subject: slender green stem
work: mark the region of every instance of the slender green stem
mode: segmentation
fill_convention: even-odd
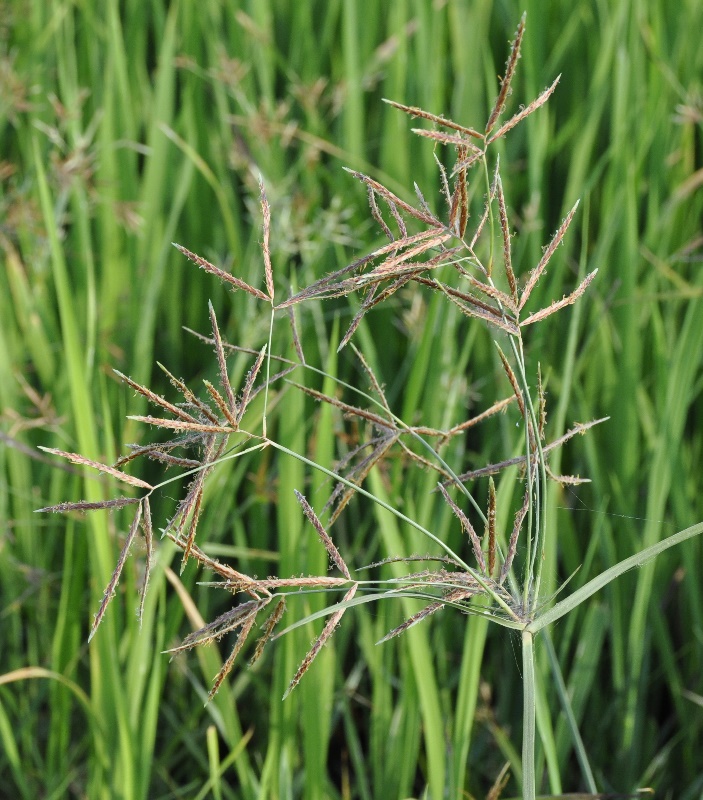
[[[198,466],[186,471],[181,472],[153,486],[147,494],[147,496],[151,495],[157,490],[171,483],[176,482],[181,480],[189,475],[195,474],[211,468],[226,461],[235,459],[245,455],[251,452],[263,449],[268,445],[268,439],[243,450],[221,456],[215,460]]]
[[[523,778],[523,800],[535,800],[536,796],[535,763],[535,722],[536,718],[534,653],[533,646],[533,634],[528,630],[523,630],[522,637],[523,687],[523,743],[522,756]]]

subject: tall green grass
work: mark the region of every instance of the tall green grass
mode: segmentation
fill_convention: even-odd
[[[0,581],[0,775],[7,792],[19,797],[394,797],[484,795],[506,760],[514,770],[507,794],[518,794],[521,687],[516,643],[497,636],[482,623],[445,612],[394,643],[374,647],[403,611],[388,605],[356,608],[295,693],[279,701],[314,632],[306,629],[283,639],[253,671],[241,670],[205,708],[202,702],[223,659],[216,647],[171,662],[161,653],[193,626],[220,613],[216,596],[189,570],[177,578],[168,547],[161,548],[141,631],[135,616],[137,573],[127,574],[98,634],[87,648],[85,640],[129,522],[120,514],[45,520],[31,511],[70,497],[107,498],[110,486],[48,465],[21,449],[43,443],[109,461],[140,433],[124,414],[139,413],[139,402],[112,377],[112,366],[168,394],[154,361],[187,378],[213,377],[211,350],[181,328],[207,331],[207,299],[212,300],[228,340],[259,347],[269,331],[248,299],[227,293],[170,248],[174,239],[253,282],[260,271],[255,181],[263,174],[273,209],[274,266],[281,281],[300,286],[377,244],[376,233],[362,226],[364,197],[340,166],[361,168],[409,195],[413,180],[431,197],[438,181],[430,150],[410,136],[406,119],[379,101],[385,96],[474,125],[484,119],[496,90],[509,39],[524,7],[514,2],[278,2],[122,3],[9,3],[2,43],[0,127],[4,153],[0,227],[0,411],[2,415]],[[527,3],[528,28],[514,96],[530,99],[562,72],[557,94],[505,146],[512,169],[507,200],[521,222],[515,260],[525,272],[577,197],[582,197],[580,235],[573,232],[538,290],[543,300],[567,293],[577,273],[601,270],[588,298],[531,344],[550,371],[551,436],[559,436],[571,422],[610,414],[610,423],[564,450],[562,469],[592,478],[587,488],[553,491],[550,530],[555,538],[543,580],[553,591],[580,565],[570,590],[617,561],[703,518],[699,489],[701,360],[701,96],[700,3],[620,2]],[[703,600],[698,583],[702,542],[694,540],[626,575],[554,627],[551,636],[597,784],[602,791],[652,786],[659,797],[694,799],[702,792]],[[500,373],[487,337],[421,295],[400,297],[397,309],[410,336],[398,337],[392,316],[381,310],[359,330],[358,342],[403,417],[439,425],[457,409],[492,400]],[[269,465],[229,463],[216,476],[198,537],[260,575],[315,570],[292,489],[320,492],[320,479],[283,456]],[[538,758],[543,792],[575,791],[584,786],[551,677],[547,647],[536,639]],[[413,548],[409,532],[360,504],[351,509],[342,534],[363,562]],[[347,378],[356,367],[333,346],[351,311],[340,303],[336,317],[317,307],[300,323],[305,351],[331,374]],[[374,486],[444,538],[451,522],[422,473],[406,485],[392,472]],[[280,442],[294,450],[314,428],[316,459],[326,463],[335,433],[331,417],[306,398],[275,423]],[[516,438],[505,420],[464,445],[490,461]],[[157,526],[173,509],[166,497],[153,512]],[[449,365],[465,373],[462,385],[445,384]]]

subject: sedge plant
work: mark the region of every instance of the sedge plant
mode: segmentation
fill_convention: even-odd
[[[545,559],[548,481],[574,485],[587,479],[551,472],[549,453],[605,419],[574,424],[567,433],[551,442],[547,436],[545,395],[540,370],[530,375],[526,354],[531,330],[583,297],[598,271],[591,272],[567,295],[535,309],[530,300],[578,210],[575,204],[545,247],[539,262],[524,271],[513,264],[513,235],[496,143],[546,103],[558,85],[559,77],[533,101],[504,119],[525,29],[524,15],[512,44],[497,97],[483,129],[475,129],[417,108],[388,101],[398,111],[430,124],[412,131],[433,144],[442,189],[438,212],[415,185],[416,201],[408,203],[380,182],[356,170],[349,173],[366,188],[371,216],[388,239],[387,244],[281,300],[271,257],[271,212],[262,180],[260,198],[263,219],[261,287],[250,284],[178,244],[180,253],[233,290],[248,293],[269,317],[269,341],[257,352],[223,341],[214,307],[209,307],[211,330],[203,339],[213,346],[219,385],[207,380],[199,392],[161,366],[178,396],[171,401],[119,372],[120,379],[157,409],[156,415],[129,417],[167,434],[165,439],[131,448],[112,466],[53,448],[43,450],[108,475],[124,487],[124,492],[106,501],[69,501],[40,510],[46,512],[102,511],[130,507],[135,511],[116,566],[96,613],[89,639],[97,634],[136,538],[142,536],[147,550],[139,606],[141,616],[157,545],[149,498],[187,476],[190,480],[172,515],[158,531],[181,552],[181,570],[192,560],[213,576],[208,584],[230,596],[231,608],[188,636],[170,654],[188,651],[233,633],[234,646],[213,680],[210,697],[215,695],[250,638],[256,638],[249,663],[257,662],[269,641],[320,618],[325,624],[290,680],[286,695],[297,686],[348,610],[357,605],[398,598],[421,600],[421,608],[387,633],[381,641],[393,638],[444,609],[480,616],[521,635],[523,696],[522,797],[534,800],[538,788],[535,767],[535,636],[618,576],[703,531],[703,524],[694,525],[620,562],[556,602],[542,593],[542,566]],[[495,354],[507,381],[505,397],[474,416],[442,429],[403,420],[393,411],[380,380],[352,341],[363,319],[373,326],[373,310],[407,287],[439,295],[476,324],[487,326],[494,335]],[[206,482],[221,463],[270,450],[297,459],[330,478],[332,489],[325,505],[317,510],[301,490],[295,494],[301,511],[326,550],[336,573],[258,578],[207,554],[196,534],[204,508]],[[296,329],[296,311],[310,301],[326,301],[357,294],[357,310],[339,346],[349,346],[372,390],[337,381],[340,392],[326,394],[295,382],[296,372],[316,369],[307,362]],[[268,412],[275,404],[284,404],[289,390],[300,391],[333,407],[362,433],[336,464],[321,464],[282,445],[267,429]],[[399,553],[372,564],[352,564],[335,543],[334,524],[355,496],[377,503],[427,539],[427,554]],[[437,490],[463,532],[463,547],[456,548],[369,489],[367,478],[390,458],[402,460],[404,467],[434,471]],[[491,464],[453,463],[446,457],[450,443],[509,407],[515,410],[522,433],[522,452]],[[516,467],[522,487],[510,530],[499,530],[494,476]],[[338,593],[333,603],[278,630],[287,612],[290,594]],[[179,472],[155,484],[134,476],[124,469],[142,457]],[[271,353],[274,324],[290,325],[296,357],[288,358]],[[241,386],[231,384],[228,356],[249,355],[252,364]],[[390,578],[362,578],[388,562],[412,564],[407,575]],[[599,795],[574,723],[572,728],[590,798]],[[482,209],[472,214],[473,187],[483,187]],[[476,496],[476,481],[488,477],[488,501]],[[490,795],[497,798],[506,781],[501,775]],[[445,149],[453,155],[449,167],[436,153]],[[263,414],[250,411],[256,397],[263,403]]]

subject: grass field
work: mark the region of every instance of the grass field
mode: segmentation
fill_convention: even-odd
[[[411,135],[409,118],[381,101],[388,97],[471,126],[483,124],[494,100],[515,27],[526,8],[527,29],[510,102],[514,110],[562,75],[551,100],[501,144],[506,196],[513,223],[515,272],[526,275],[576,199],[582,199],[575,222],[534,294],[544,303],[569,293],[584,274],[600,270],[585,298],[532,333],[530,368],[543,367],[549,402],[548,439],[558,438],[576,421],[611,418],[551,457],[554,472],[577,473],[593,482],[572,489],[550,484],[543,594],[546,600],[576,569],[569,592],[617,561],[703,519],[700,485],[703,339],[703,5],[696,0],[557,1],[373,0],[239,0],[83,2],[5,0],[0,21],[0,709],[0,795],[19,798],[336,798],[485,797],[506,761],[512,773],[502,798],[520,795],[522,695],[519,637],[448,609],[386,644],[375,643],[403,619],[404,605],[386,602],[354,608],[286,702],[280,700],[318,628],[308,624],[277,641],[251,670],[243,659],[210,704],[203,703],[228,651],[222,642],[170,660],[163,651],[227,608],[192,563],[179,576],[180,558],[167,540],[160,541],[140,629],[135,612],[144,553],[127,563],[116,597],[89,646],[86,639],[131,521],[123,511],[41,516],[33,510],[71,499],[98,502],[115,494],[114,484],[42,454],[40,444],[108,463],[149,433],[125,416],[150,413],[145,402],[115,377],[113,367],[174,401],[174,392],[156,361],[193,385],[218,375],[211,348],[183,329],[209,333],[208,299],[216,310],[224,339],[257,350],[269,339],[269,318],[249,295],[230,292],[171,247],[176,241],[251,284],[262,286],[259,174],[272,204],[272,266],[282,292],[301,287],[383,244],[382,232],[369,223],[365,191],[342,167],[366,172],[414,203],[413,181],[433,204],[440,186],[431,144]],[[619,579],[550,628],[551,640],[599,791],[628,793],[649,786],[660,800],[698,800],[703,794],[703,543],[696,537]],[[354,340],[386,388],[390,405],[404,420],[440,427],[485,407],[510,392],[488,332],[416,286],[364,319]],[[222,464],[210,481],[197,539],[206,552],[260,577],[327,570],[327,554],[314,543],[293,491],[298,488],[320,505],[330,484],[302,462],[269,451]],[[548,639],[536,638],[538,795],[586,790],[550,666]],[[309,362],[367,391],[369,383],[349,349],[335,350],[359,303],[354,297],[304,306],[295,313]],[[428,546],[394,517],[358,497],[335,525],[335,540],[356,566]],[[344,430],[331,408],[288,390],[268,421],[282,445],[331,467]],[[459,549],[461,536],[429,473],[392,465],[369,475],[370,489]],[[483,465],[513,454],[521,436],[507,414],[466,436],[454,455]],[[499,482],[499,527],[511,525],[514,474]],[[176,488],[151,503],[155,528],[174,513]],[[294,357],[292,340],[284,327],[273,339],[274,353]],[[292,611],[299,617],[322,606],[322,598],[303,596]],[[335,393],[335,381],[304,373],[310,387]],[[230,374],[242,378],[252,359],[237,354]]]

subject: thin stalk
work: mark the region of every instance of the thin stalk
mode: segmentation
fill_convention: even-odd
[[[153,486],[146,496],[150,496],[157,490],[171,483],[179,481],[186,477],[203,471],[211,468],[226,461],[235,459],[254,451],[264,449],[270,442],[266,440],[245,449],[232,453],[226,454],[208,463],[202,464],[189,470],[184,471]]]
[[[535,722],[536,718],[534,652],[533,647],[533,634],[528,630],[523,630],[522,637],[523,687],[523,741],[522,756],[523,778],[523,800],[535,800],[536,796],[535,763]]]

